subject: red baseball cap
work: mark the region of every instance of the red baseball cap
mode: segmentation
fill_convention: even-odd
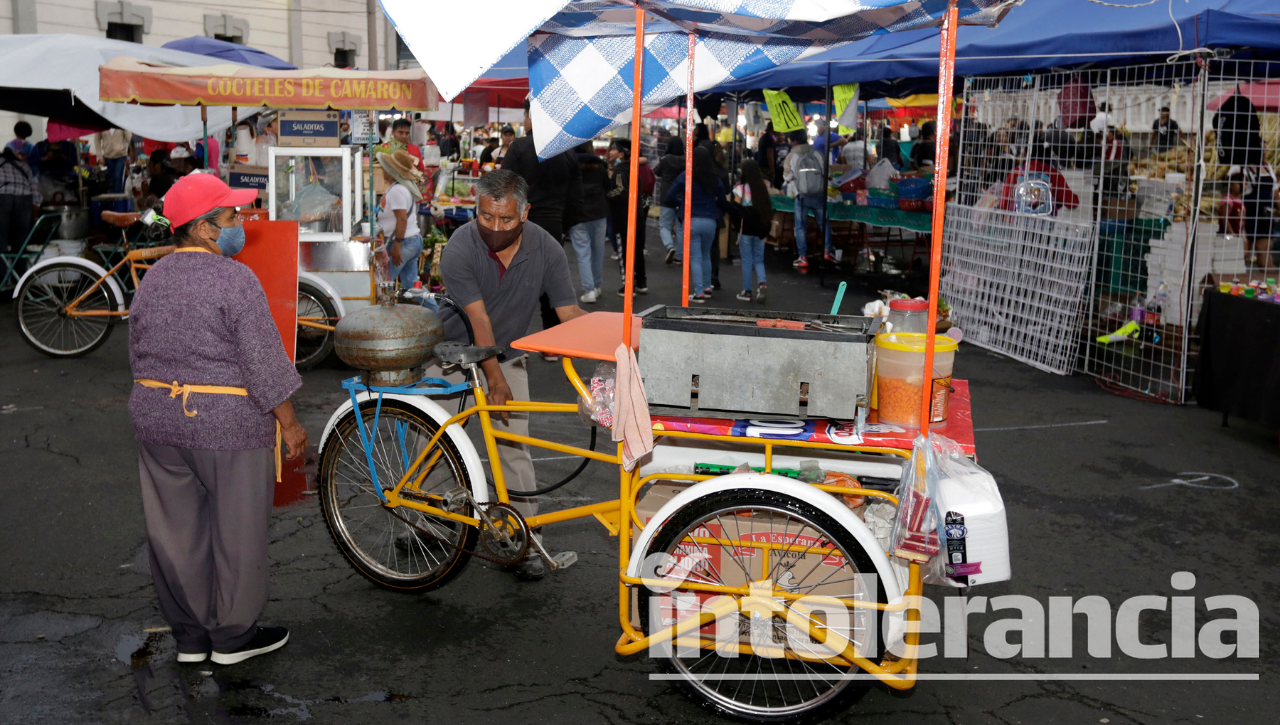
[[[232,189],[217,176],[209,173],[192,173],[177,181],[164,196],[164,216],[170,221],[171,227],[175,229],[216,208],[245,206],[253,202],[258,196],[257,189]]]

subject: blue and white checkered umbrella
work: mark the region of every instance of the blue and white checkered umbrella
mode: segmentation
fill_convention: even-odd
[[[630,119],[633,97],[635,5],[647,10],[642,104],[662,105],[688,93],[689,33],[696,34],[693,91],[707,90],[727,81],[781,65],[874,34],[938,25],[946,12],[947,0],[604,0],[490,0],[483,5],[481,24],[475,23],[478,9],[463,2],[424,2],[420,0],[381,0],[383,7],[412,52],[445,97],[451,100],[514,46],[528,37],[532,127],[539,156],[549,158]],[[995,24],[1018,0],[959,0],[960,20],[967,24]]]

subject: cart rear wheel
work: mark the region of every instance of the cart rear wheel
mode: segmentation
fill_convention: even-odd
[[[321,503],[328,529],[339,549],[358,572],[379,586],[402,591],[425,591],[442,586],[462,572],[477,539],[477,528],[403,507],[386,508],[373,488],[374,484],[353,410],[339,421],[321,453],[318,481]],[[399,401],[383,400],[376,430],[373,426],[376,400],[360,404],[366,431],[371,441],[378,482],[384,490],[392,490],[438,429],[438,424],[410,405]],[[428,497],[438,497],[460,486],[470,489],[470,482],[460,454],[446,435],[442,437],[426,460],[436,459],[419,490]],[[460,514],[476,516],[470,506],[465,504]]]
[[[295,351],[295,365],[298,370],[308,370],[323,362],[333,350],[334,340],[334,331],[319,329],[299,324],[297,328],[297,337]],[[298,287],[297,317],[302,318],[319,318],[315,321],[335,326],[338,317],[333,303],[324,291],[305,281],[300,281]]]
[[[784,494],[756,489],[737,489],[711,494],[678,511],[652,540],[645,557],[661,552],[692,567],[684,581],[740,587],[744,581],[770,580],[775,587],[796,593],[885,602],[885,587],[873,576],[877,570],[854,536],[835,520],[809,504]],[[682,675],[679,685],[690,697],[717,714],[752,722],[787,723],[814,722],[844,710],[866,691],[866,684],[850,678],[862,671],[856,666],[825,661],[822,646],[803,632],[789,631],[784,614],[747,616],[737,612],[718,623],[741,635],[729,637],[729,643],[747,643],[753,628],[758,642],[769,642],[768,656],[743,652],[731,657],[716,650],[716,635],[706,631],[684,648],[672,647],[672,656],[654,658],[662,670]],[[839,630],[862,651],[883,651],[882,613],[869,609],[849,609],[848,620],[838,624],[834,615],[810,615],[829,630]],[[670,595],[640,589],[638,600],[642,629],[648,635],[661,625],[653,617],[662,616],[667,624],[690,615]],[[768,552],[769,571],[762,571],[763,552],[747,548],[723,547],[696,542],[694,536],[737,540],[752,539],[830,549],[843,556],[821,556],[811,553],[782,555],[777,549]],[[714,597],[676,590],[673,594],[685,597],[685,606],[698,606],[695,597]],[[646,577],[663,576],[663,571],[645,572]],[[777,600],[790,609],[792,600]],[[709,556],[689,558],[695,552]]]
[[[91,271],[76,264],[59,263],[40,268],[31,274],[22,285],[18,293],[15,308],[18,325],[24,340],[34,348],[52,357],[74,357],[86,354],[100,347],[109,337],[113,329],[113,318],[105,316],[69,316],[65,314],[65,307],[91,289],[100,278]],[[76,309],[87,312],[104,312],[117,310],[117,301],[105,281],[80,302]]]

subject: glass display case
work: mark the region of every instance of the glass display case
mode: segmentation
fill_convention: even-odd
[[[349,242],[364,214],[363,199],[362,149],[356,145],[332,148],[299,148],[271,147],[269,160],[268,207],[270,220],[298,220],[300,227],[299,242]]]

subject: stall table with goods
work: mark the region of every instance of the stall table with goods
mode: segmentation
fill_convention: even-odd
[[[1224,426],[1229,415],[1260,422],[1271,427],[1280,426],[1280,310],[1274,284],[1254,286],[1251,296],[1237,289],[1235,294],[1211,289],[1205,292],[1197,329],[1200,339],[1200,351],[1193,391],[1200,406],[1222,412]]]

